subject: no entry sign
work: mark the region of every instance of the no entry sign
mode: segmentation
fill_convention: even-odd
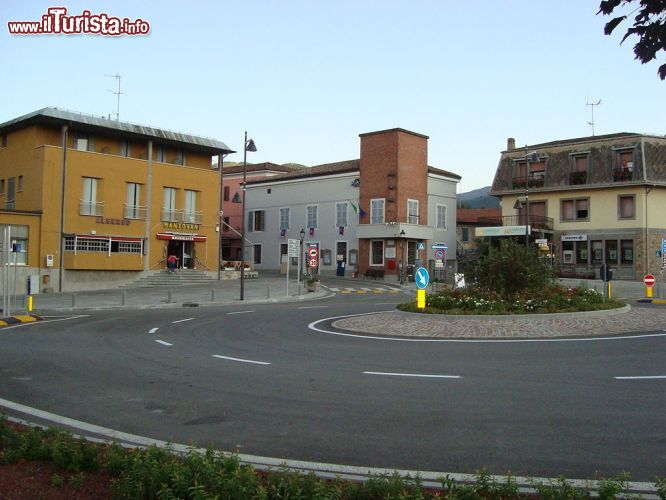
[[[644,283],[647,287],[653,287],[655,283],[655,279],[654,275],[650,274],[646,274],[643,279]]]
[[[308,249],[308,255],[310,258],[311,259],[316,259],[318,256],[318,249],[314,247],[312,247]]]

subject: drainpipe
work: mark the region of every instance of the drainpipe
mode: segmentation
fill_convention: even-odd
[[[152,199],[152,162],[153,144],[152,140],[149,140],[147,146],[147,168],[146,191],[146,210],[145,241],[144,250],[145,254],[144,265],[144,271],[147,273],[150,269],[150,251],[151,231],[152,223],[151,225]]]
[[[59,275],[58,291],[62,293],[63,279],[64,253],[65,246],[64,241],[65,200],[66,196],[66,176],[67,156],[68,134],[68,125],[64,124],[61,129],[61,136],[62,158],[61,164],[62,170],[61,193],[62,191],[61,202],[60,235]]]

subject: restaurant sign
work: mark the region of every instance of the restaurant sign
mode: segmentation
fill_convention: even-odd
[[[199,230],[200,224],[189,223],[173,222],[163,222],[163,229],[182,230]]]

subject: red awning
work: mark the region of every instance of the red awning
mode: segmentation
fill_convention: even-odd
[[[208,237],[194,234],[166,233],[157,233],[156,235],[157,239],[164,240],[188,241],[201,242],[206,242]]]

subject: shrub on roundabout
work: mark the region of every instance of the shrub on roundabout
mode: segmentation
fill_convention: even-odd
[[[585,287],[569,288],[555,283],[553,271],[548,261],[540,257],[534,249],[509,240],[501,242],[499,248],[487,248],[474,267],[465,274],[465,281],[471,284],[464,288],[445,289],[426,296],[426,309],[418,310],[414,302],[400,305],[399,310],[415,312],[457,314],[519,314],[569,312],[598,310],[622,307],[624,304],[615,300],[605,300],[603,294]]]

